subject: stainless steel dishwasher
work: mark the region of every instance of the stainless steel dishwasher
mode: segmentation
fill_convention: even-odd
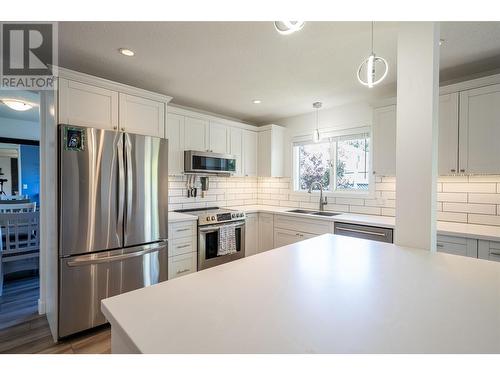
[[[393,243],[393,229],[380,227],[338,222],[335,222],[334,227],[334,233],[337,234],[346,236],[359,238],[372,240],[382,242]]]

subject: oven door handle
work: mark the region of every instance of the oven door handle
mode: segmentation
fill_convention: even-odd
[[[232,225],[230,224],[221,224],[219,225],[215,225],[199,227],[199,232],[204,233],[214,231],[219,229],[223,226],[228,225]],[[241,227],[245,225],[245,221],[240,223],[233,225],[237,228]]]

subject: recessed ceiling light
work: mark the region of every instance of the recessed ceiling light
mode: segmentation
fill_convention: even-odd
[[[126,56],[131,57],[135,55],[135,52],[129,49],[125,48],[120,48],[119,51],[121,54]]]
[[[251,102],[253,102],[253,104],[261,104],[262,102],[262,101],[258,99],[255,99]]]
[[[12,99],[2,99],[1,102],[2,102],[10,108],[17,111],[25,111],[30,109],[33,108],[33,104],[25,102],[20,100]]]
[[[293,33],[302,29],[305,23],[304,21],[275,21],[274,24],[275,28],[278,32],[279,33],[283,35],[289,35]]]
[[[446,41],[445,39],[441,39],[440,38],[439,43],[440,46],[444,44]]]

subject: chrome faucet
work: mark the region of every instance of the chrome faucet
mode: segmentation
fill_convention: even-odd
[[[324,206],[328,203],[327,201],[327,197],[324,197],[323,199],[323,185],[319,182],[316,181],[312,183],[311,184],[309,188],[308,193],[312,193],[312,189],[315,185],[319,186],[320,190],[319,209],[319,211],[324,211]]]

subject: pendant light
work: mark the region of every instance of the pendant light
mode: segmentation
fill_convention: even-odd
[[[374,22],[372,22],[371,27],[371,52],[370,56],[361,63],[359,67],[357,72],[357,76],[358,80],[361,84],[370,88],[384,80],[387,75],[388,71],[388,66],[387,61],[383,58],[378,56],[373,52],[373,48]],[[362,79],[364,75],[366,79]]]
[[[313,107],[316,111],[316,128],[313,133],[313,141],[316,143],[320,141],[319,124],[319,109],[321,109],[322,105],[322,103],[320,102],[314,102],[313,105]]]

